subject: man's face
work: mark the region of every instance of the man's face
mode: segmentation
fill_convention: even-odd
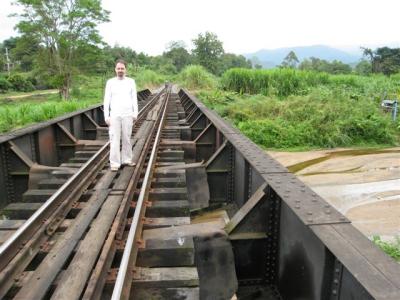
[[[126,69],[124,64],[120,63],[117,63],[116,67],[115,68],[116,75],[120,78],[123,78],[124,77],[126,73]]]

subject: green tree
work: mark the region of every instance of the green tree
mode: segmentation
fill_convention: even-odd
[[[57,81],[60,93],[64,99],[68,99],[72,78],[75,71],[74,65],[78,48],[86,44],[97,45],[101,44],[101,38],[96,28],[98,24],[109,21],[108,17],[109,12],[103,9],[100,0],[15,0],[15,3],[22,7],[23,11],[19,16],[22,20],[16,26],[20,33],[30,36],[37,39],[46,51],[41,53],[46,55],[47,65],[41,65],[45,70],[49,74],[57,77]]]
[[[360,47],[363,52],[363,56],[368,60],[369,60],[371,68],[371,72],[376,72],[375,64],[374,59],[375,56],[373,50],[370,48],[364,47]]]
[[[383,74],[388,75],[394,74],[400,72],[400,48],[399,48],[380,47],[382,48],[377,48],[374,53],[376,53],[375,54],[373,59],[375,67],[378,72],[382,72]]]
[[[177,73],[177,70],[171,59],[168,58],[162,55],[158,55],[160,56],[155,56],[150,58],[150,69],[155,70],[153,71],[159,72],[165,74],[173,74]]]
[[[263,68],[262,63],[258,57],[257,56],[253,56],[250,61],[251,61],[252,64],[255,69],[261,69]]]
[[[39,52],[40,46],[40,41],[34,36],[25,35],[16,38],[16,42],[15,47],[11,51],[12,57],[16,66],[22,71],[26,72],[31,71],[34,67],[35,59]]]
[[[330,73],[331,74],[349,74],[353,71],[352,70],[351,66],[342,62],[338,60],[335,60],[330,63],[327,64],[327,68],[326,72]]]
[[[359,75],[365,75],[363,76],[370,75],[372,72],[371,63],[368,61],[364,59],[362,59],[355,67],[355,72]]]
[[[173,65],[174,65],[177,72],[180,72],[185,66],[190,65],[193,59],[189,52],[187,51],[186,46],[183,41],[171,41],[167,47],[167,51],[163,53],[164,57],[169,59]]]
[[[309,59],[305,59],[300,63],[298,68],[302,70],[312,70],[322,72],[327,72],[329,63],[325,60],[320,59],[315,57],[310,57]]]
[[[222,61],[222,56],[224,53],[223,44],[218,38],[216,34],[210,32],[206,32],[203,34],[199,34],[197,38],[193,40],[194,45],[195,47],[192,52],[194,56],[197,63],[201,65],[214,74],[220,73]]]
[[[336,60],[329,62],[325,60],[313,57],[312,57],[308,59],[305,59],[300,63],[298,68],[301,70],[309,70],[321,72],[326,72],[332,74],[347,74],[351,73],[352,69],[351,66],[340,61]]]
[[[250,60],[248,60],[242,55],[238,55],[230,53],[226,53],[222,55],[222,68],[221,72],[225,72],[227,70],[231,68],[252,68],[252,64]]]
[[[384,47],[378,48],[374,51],[369,48],[362,48],[364,57],[368,59],[371,65],[371,70],[373,73],[377,73],[381,72],[386,75],[388,75],[400,72],[400,48],[394,48]]]
[[[286,57],[284,59],[281,64],[281,67],[288,68],[296,68],[299,62],[297,56],[294,51],[290,51]]]
[[[115,62],[117,59],[121,59],[125,60],[128,64],[131,64],[136,67],[138,64],[138,55],[135,51],[128,47],[124,47],[117,44],[113,47],[108,46],[104,47],[104,52],[106,56],[106,63],[108,67],[108,69],[113,69]]]

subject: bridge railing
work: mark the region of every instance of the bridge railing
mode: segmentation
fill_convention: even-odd
[[[21,199],[23,193],[28,189],[29,177],[29,172],[33,164],[38,164],[51,167],[58,166],[74,155],[79,140],[92,140],[96,139],[98,134],[102,132],[102,126],[106,126],[103,114],[102,104],[96,104],[96,105],[27,127],[9,132],[0,136],[0,209],[10,203]],[[145,99],[152,93],[147,89],[138,92],[138,100],[140,101]]]

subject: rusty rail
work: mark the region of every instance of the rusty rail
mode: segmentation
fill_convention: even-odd
[[[116,300],[129,298],[132,278],[131,272],[136,262],[137,248],[137,242],[140,238],[142,227],[142,219],[144,216],[146,208],[145,202],[150,186],[150,179],[153,171],[156,158],[156,155],[161,136],[161,131],[163,127],[166,115],[166,111],[170,92],[170,87],[165,96],[165,99],[161,107],[161,112],[157,117],[160,121],[157,130],[154,143],[151,152],[137,202],[136,207],[126,244],[121,263],[119,267],[117,279],[113,290],[112,299]]]

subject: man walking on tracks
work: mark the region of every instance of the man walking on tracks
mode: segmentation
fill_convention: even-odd
[[[109,79],[106,84],[104,100],[104,116],[106,124],[109,126],[110,150],[110,166],[112,171],[117,171],[121,165],[127,165],[132,166],[136,165],[132,161],[132,147],[130,139],[131,138],[133,121],[138,115],[138,107],[136,87],[135,81],[131,78],[126,77],[126,63],[122,60],[117,60],[115,67],[116,77]],[[122,149],[120,152],[120,140],[122,140]]]

